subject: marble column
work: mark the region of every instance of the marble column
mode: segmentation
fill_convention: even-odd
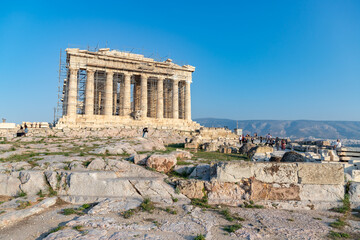
[[[93,115],[94,111],[94,72],[96,72],[92,69],[87,69],[87,77],[85,93],[85,115]]]
[[[159,77],[157,85],[158,92],[157,93],[157,117],[158,119],[162,119],[163,117],[164,108],[163,103],[163,85],[164,79],[163,77]]]
[[[124,87],[123,104],[123,108],[124,116],[129,116],[130,114],[131,109],[130,105],[131,101],[131,74],[127,73],[124,73]]]
[[[148,101],[147,94],[147,84],[148,76],[144,74],[142,75],[141,76],[141,102],[140,107],[141,111],[141,115],[143,118],[147,117],[147,110],[148,106],[147,99]]]
[[[191,121],[191,102],[190,85],[190,81],[188,80],[186,81],[185,90],[185,120],[187,120]]]
[[[77,94],[78,82],[77,84],[78,78],[78,69],[76,68],[69,68],[70,73],[69,82],[68,94],[67,115],[72,117],[77,115]]]
[[[179,81],[177,80],[173,80],[173,108],[172,106],[173,112],[173,117],[174,119],[178,119],[179,117],[179,97],[178,99],[179,94],[178,89],[178,85]]]
[[[109,116],[113,115],[112,114],[113,106],[113,95],[112,97],[113,91],[113,74],[114,74],[112,70],[106,70],[106,74],[105,93],[105,102],[104,115]]]

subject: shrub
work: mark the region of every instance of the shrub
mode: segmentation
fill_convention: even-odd
[[[19,207],[18,205],[17,209],[24,209],[32,204],[28,201],[17,201],[18,204],[19,202]]]
[[[232,233],[236,231],[241,228],[242,228],[242,225],[240,224],[236,224],[234,225],[225,226],[224,229],[224,230],[230,233]]]
[[[173,209],[172,209],[169,207],[168,207],[164,210],[167,212],[171,214],[176,215],[177,213],[177,211]]]
[[[194,239],[195,240],[205,240],[205,236],[201,234],[197,235]]]
[[[152,213],[155,208],[154,204],[149,198],[145,198],[141,204],[140,207],[143,210],[141,211],[145,211],[151,213]]]
[[[128,210],[124,212],[121,214],[123,217],[127,219],[131,217],[135,214],[135,209],[131,209],[129,210]]]
[[[206,196],[205,195],[202,199],[198,199],[198,198],[191,199],[191,204],[195,206],[196,206],[203,208],[214,208],[214,207],[208,204],[208,200]]]
[[[41,198],[45,197],[45,196],[42,191],[43,190],[38,190],[40,191],[36,194]]]
[[[16,196],[17,198],[22,197],[26,197],[27,195],[27,193],[21,190],[21,191],[18,192]]]
[[[329,236],[333,238],[350,238],[350,235],[346,233],[345,233],[330,231]]]
[[[334,228],[338,228],[339,229],[345,226],[346,224],[347,223],[343,220],[339,218],[340,219],[338,219],[334,222],[330,223],[330,226]]]

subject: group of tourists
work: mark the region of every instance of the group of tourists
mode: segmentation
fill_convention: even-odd
[[[25,127],[21,126],[20,129],[17,131],[16,136],[19,137],[26,136],[26,135],[28,132],[28,128],[26,124],[23,126]]]
[[[250,142],[254,144],[255,141],[257,141],[261,144],[263,144],[273,147],[275,146],[277,150],[281,150],[279,149],[285,150],[287,143],[287,139],[280,139],[279,137],[273,138],[269,132],[265,137],[261,136],[258,136],[255,132],[253,136],[251,136],[248,134],[239,136],[239,141],[240,145],[245,144],[243,143],[248,143]]]

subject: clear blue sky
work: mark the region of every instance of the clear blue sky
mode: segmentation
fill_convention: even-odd
[[[290,120],[301,119],[324,120],[360,120],[360,1],[337,0],[255,1],[121,1],[64,1],[53,1],[2,1],[0,11],[0,118],[5,116],[10,122],[33,121],[52,121],[57,98],[59,49],[71,46],[97,46],[136,52],[149,56],[170,57],[177,63],[195,65],[192,88],[192,118],[207,117],[226,118],[243,120],[258,119],[275,119]]]

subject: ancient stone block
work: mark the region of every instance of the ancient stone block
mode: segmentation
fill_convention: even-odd
[[[159,172],[163,172],[166,173],[168,172],[176,165],[177,161],[174,155],[166,155],[154,154],[149,157],[146,162],[146,166],[147,166],[154,169]]]
[[[0,195],[9,196],[15,196],[20,190],[19,186],[21,183],[18,177],[20,173],[16,172],[15,173],[7,174],[0,174]]]
[[[360,182],[360,170],[357,169],[353,169],[351,172],[351,180],[354,182]]]
[[[251,182],[251,194],[250,198],[253,200],[300,200],[300,189],[299,185],[295,184],[287,184],[267,183],[261,182],[254,179]]]
[[[360,183],[352,182],[350,185],[349,192],[350,196],[350,200],[353,205],[353,207],[357,207],[360,206]]]
[[[248,151],[248,153],[247,154],[249,158],[252,158],[255,154],[259,154],[263,153],[263,154],[267,153],[271,153],[273,152],[273,148],[268,146],[257,146],[252,148]]]
[[[271,183],[298,183],[298,176],[297,174],[298,168],[296,163],[257,163],[253,165],[254,171],[254,173],[255,179],[262,182]]]
[[[344,184],[344,167],[340,164],[330,164],[308,163],[298,163],[299,169],[298,173],[299,179],[299,183],[304,184]]]
[[[303,184],[301,185],[300,194],[300,199],[303,201],[307,200],[317,202],[315,201],[335,202],[340,201],[344,196],[345,190],[343,185],[342,184],[334,185],[317,185],[307,184]]]
[[[198,165],[197,165],[190,175],[189,177],[192,178],[204,180],[210,180],[210,165],[208,164],[200,164]]]
[[[170,153],[172,154],[178,159],[184,160],[185,159],[191,159],[193,155],[190,152],[181,150],[177,150],[173,152]]]
[[[246,199],[248,198],[246,191],[242,186],[244,184],[240,183],[223,183],[215,181],[211,182],[205,182],[205,187],[208,192],[208,200],[209,204],[218,204],[237,205],[241,203]]]
[[[129,181],[125,179],[118,178],[114,172],[74,172],[69,175],[67,184],[67,188],[66,194],[72,196],[84,196],[107,197],[141,197],[136,191]]]
[[[180,190],[181,193],[187,197],[193,199],[193,198],[197,198],[201,199],[204,195],[204,183],[203,181],[195,180],[179,180],[177,184],[177,186]]]
[[[24,192],[28,194],[29,196],[33,196],[37,194],[40,190],[44,193],[46,193],[48,189],[49,185],[47,183],[43,172],[41,171],[24,171],[20,172],[20,179],[23,179],[21,186],[20,184],[20,189]]]
[[[240,162],[220,162],[216,164],[214,173],[211,174],[211,181],[215,180],[219,182],[237,182],[241,180],[242,179],[249,178],[253,176],[254,176],[254,164],[250,162],[242,161],[238,161]]]

